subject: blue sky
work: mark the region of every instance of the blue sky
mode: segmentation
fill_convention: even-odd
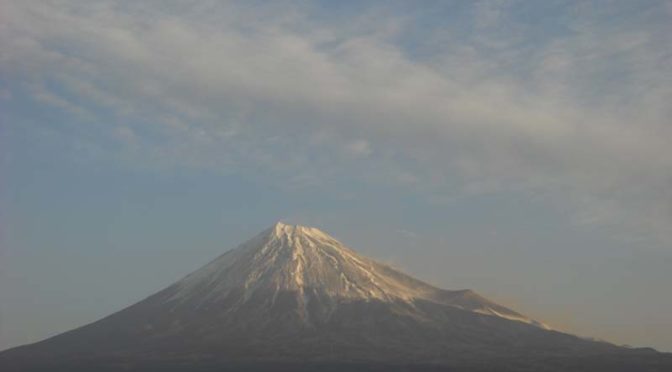
[[[564,330],[623,343],[672,350],[672,187],[672,109],[672,4],[668,1],[586,1],[290,2],[148,1],[144,2],[34,1],[0,1],[0,349],[44,338],[104,316],[149,295],[278,220],[318,226],[358,250],[448,289],[471,288]]]

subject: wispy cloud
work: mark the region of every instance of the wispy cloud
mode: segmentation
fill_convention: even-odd
[[[257,169],[259,173],[285,177],[288,183],[303,188],[349,178],[407,187],[426,194],[429,201],[473,193],[522,191],[545,195],[559,207],[570,205],[580,223],[625,226],[646,236],[671,241],[672,197],[668,187],[672,181],[672,128],[669,123],[672,87],[670,7],[663,2],[640,3],[616,2],[608,7],[587,2],[569,5],[504,2],[477,2],[468,5],[444,4],[445,18],[395,4],[383,9],[371,6],[338,19],[334,9],[274,3],[264,6],[235,3],[204,2],[124,4],[105,2],[68,1],[64,2],[9,2],[4,5],[0,32],[1,72],[12,85],[11,96],[50,106],[83,122],[97,122],[101,141],[119,141],[123,150],[146,162],[217,169]],[[557,13],[553,21],[533,20],[549,11],[546,7]]]

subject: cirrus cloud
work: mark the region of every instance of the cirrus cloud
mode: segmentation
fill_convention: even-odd
[[[152,166],[202,167],[219,170],[256,169],[259,174],[284,177],[292,187],[312,187],[351,177],[375,184],[391,184],[425,194],[430,201],[480,193],[526,192],[573,211],[578,223],[628,227],[629,234],[671,243],[672,205],[672,129],[670,125],[672,88],[670,9],[662,3],[633,4],[619,1],[607,8],[593,3],[531,5],[505,1],[444,4],[439,11],[450,16],[443,20],[422,9],[409,9],[402,5],[368,6],[350,14],[328,16],[336,10],[309,4],[266,4],[203,2],[120,3],[116,2],[4,2],[0,33],[0,70],[15,102],[49,108],[78,126],[67,135],[77,137],[80,131],[106,148],[110,156],[119,156]],[[531,15],[547,14],[546,6],[559,13],[554,22],[533,21]]]

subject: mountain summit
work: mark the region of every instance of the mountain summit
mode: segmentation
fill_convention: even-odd
[[[197,306],[216,306],[219,302],[231,300],[231,296],[241,296],[240,300],[232,304],[229,311],[242,307],[248,301],[262,297],[266,306],[272,308],[279,297],[292,296],[298,314],[306,325],[326,319],[340,302],[364,301],[397,302],[411,305],[418,299],[452,306],[462,309],[524,322],[542,327],[546,326],[486,299],[469,290],[451,291],[442,290],[404,274],[399,271],[358,254],[327,234],[316,228],[278,223],[237,248],[226,253],[174,285],[174,294],[168,298],[168,302],[187,303]]]
[[[607,343],[592,341],[552,330],[541,323],[489,300],[470,290],[443,290],[407,275],[389,266],[363,256],[316,228],[278,223],[236,248],[225,253],[198,270],[142,301],[96,322],[40,342],[0,353],[2,371],[116,370],[184,370],[261,369],[265,366],[278,371],[281,365],[297,371],[297,363],[353,369],[353,365],[382,366],[387,370],[394,366],[435,366],[488,370],[489,366],[512,366],[510,371],[535,369],[550,359],[563,361],[565,368],[577,360],[610,361],[619,358],[640,363],[641,355],[657,364],[661,354],[652,351],[628,350]]]

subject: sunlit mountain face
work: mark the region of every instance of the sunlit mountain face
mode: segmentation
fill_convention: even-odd
[[[2,371],[151,370],[217,371],[224,370],[389,370],[393,369],[416,370],[524,371],[544,366],[545,370],[664,370],[672,365],[672,357],[647,349],[627,349],[604,342],[597,342],[553,330],[542,323],[480,296],[472,290],[444,290],[414,278],[394,268],[358,254],[327,234],[315,228],[277,223],[236,248],[221,255],[203,267],[148,298],[96,322],[37,343],[9,350],[0,355]]]

